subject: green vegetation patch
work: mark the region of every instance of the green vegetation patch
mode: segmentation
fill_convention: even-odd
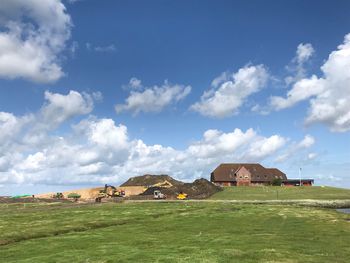
[[[92,205],[80,205],[75,204],[56,206],[32,206],[20,209],[13,207],[5,208],[6,212],[0,214],[0,257],[3,262],[347,262],[350,257],[350,215],[342,214],[330,209],[273,205],[240,205],[228,203],[191,203],[187,202],[169,203],[131,203]]]
[[[304,199],[327,200],[339,200],[350,199],[350,189],[345,189],[330,187],[320,187],[316,186],[308,187],[291,187],[269,186],[243,187],[224,187],[224,191],[219,192],[213,195],[210,199],[219,200],[299,200]]]

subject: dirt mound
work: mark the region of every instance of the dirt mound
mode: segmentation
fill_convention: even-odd
[[[176,185],[172,185],[174,186],[168,188],[156,187],[150,187],[143,193],[140,195],[146,196],[153,195],[154,190],[159,190],[163,193],[167,195],[167,197],[171,199],[176,197],[177,194],[181,192],[188,194],[188,198],[193,199],[204,199],[222,190],[220,187],[216,186],[208,181],[208,180],[202,178],[196,180],[192,183],[184,183]]]
[[[129,179],[124,183],[120,185],[121,187],[130,186],[144,186],[149,187],[147,186],[152,186],[166,182],[167,182],[174,186],[181,185],[185,184],[184,183],[180,181],[178,181],[167,175],[155,175],[145,174],[147,175],[133,177]]]

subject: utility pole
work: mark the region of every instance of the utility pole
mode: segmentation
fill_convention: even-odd
[[[299,186],[301,187],[302,185],[301,172],[302,168],[300,166],[299,170],[299,174],[300,182]]]

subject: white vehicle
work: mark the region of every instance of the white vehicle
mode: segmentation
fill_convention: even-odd
[[[160,190],[155,190],[154,193],[154,199],[166,199],[166,195],[163,194],[163,192],[162,194]]]

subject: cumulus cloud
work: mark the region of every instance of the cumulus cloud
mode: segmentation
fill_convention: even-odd
[[[295,83],[292,89],[287,92],[287,97],[285,98],[277,96],[272,96],[270,99],[270,104],[275,110],[279,110],[291,107],[292,106],[301,101],[308,99],[313,96],[320,94],[324,89],[324,81],[320,80],[314,75],[307,79],[302,79]]]
[[[53,82],[57,80],[64,75],[60,63],[59,55],[65,47],[66,41],[70,38],[71,22],[70,16],[66,13],[66,9],[60,0],[49,0],[45,1],[37,0],[2,0],[0,7],[0,77],[12,79],[17,78],[22,78],[44,83]]]
[[[129,111],[136,115],[142,112],[146,113],[151,112],[159,112],[169,105],[174,104],[184,99],[191,91],[191,86],[187,86],[176,84],[171,84],[166,80],[163,85],[159,86],[148,87],[144,87],[141,85],[141,81],[135,78],[131,78],[129,85],[133,88],[137,88],[141,90],[138,91],[132,90],[126,100],[124,104],[117,104],[115,107],[116,112],[120,113],[124,111]]]
[[[288,92],[286,98],[282,97],[271,97],[271,106],[278,110],[290,107],[299,102],[305,100],[309,100],[310,104],[306,119],[306,124],[319,123],[323,123],[327,125],[331,131],[338,132],[344,132],[350,130],[350,105],[348,102],[350,99],[350,34],[345,36],[344,43],[338,46],[338,49],[332,52],[321,68],[323,75],[321,78],[314,75],[309,78],[304,78],[296,82]]]
[[[251,144],[246,154],[244,159],[246,160],[253,161],[257,161],[262,160],[270,156],[276,152],[284,146],[286,142],[286,139],[278,135],[273,135],[273,136],[266,138],[265,137],[259,138]]]
[[[45,98],[47,102],[44,105],[41,110],[41,115],[46,123],[52,126],[54,124],[59,124],[70,118],[75,116],[87,114],[91,112],[93,108],[93,100],[92,96],[86,93],[81,93],[72,90],[66,95],[56,93],[52,93],[48,91],[45,92]]]
[[[130,138],[127,127],[108,118],[98,118],[90,115],[82,119],[76,119],[68,130],[63,133],[59,132],[58,123],[66,123],[75,116],[85,115],[91,112],[93,105],[88,96],[72,91],[65,95],[46,92],[44,104],[38,112],[22,116],[16,116],[12,113],[0,112],[0,184],[54,184],[58,185],[96,183],[119,183],[131,176],[141,175],[147,173],[165,173],[170,174],[179,179],[190,180],[202,176],[207,177],[212,169],[220,162],[257,161],[262,161],[272,157],[282,149],[287,139],[278,135],[264,136],[251,128],[246,130],[236,129],[228,132],[212,129],[205,131],[199,140],[191,142],[186,148],[181,150],[158,144],[148,145],[139,138]],[[43,118],[48,111],[51,118]],[[54,121],[50,119],[59,119]]]
[[[235,129],[232,133],[224,133],[220,131],[211,129],[206,131],[203,136],[203,140],[194,143],[189,147],[187,151],[192,155],[197,156],[201,158],[211,158],[219,155],[228,154],[235,152],[239,147],[247,144],[256,136],[256,132],[252,129],[248,129],[245,133],[239,129]]]
[[[30,149],[36,149],[50,144],[54,142],[52,137],[50,137],[48,133],[55,130],[57,128],[63,123],[71,119],[76,116],[87,114],[91,112],[93,108],[93,97],[88,94],[81,94],[75,91],[71,91],[66,95],[48,92],[44,92],[46,101],[39,111],[35,113],[30,113],[23,116],[16,116],[11,113],[4,112],[0,112],[0,151],[5,151],[11,148],[16,149],[15,153],[21,153],[28,150],[27,147]]]
[[[225,72],[212,81],[212,88],[203,94],[200,101],[194,104],[189,108],[194,111],[198,112],[202,115],[215,118],[222,118],[234,115],[238,113],[240,108],[249,96],[261,90],[266,84],[269,76],[267,71],[263,65],[259,65],[255,66],[247,66],[238,70],[237,72],[233,73]]]

